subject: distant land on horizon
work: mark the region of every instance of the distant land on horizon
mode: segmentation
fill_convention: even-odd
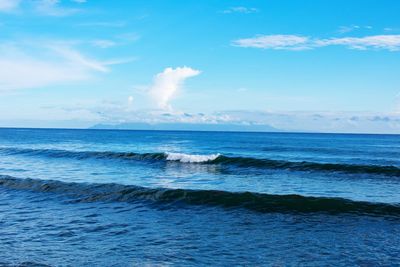
[[[180,123],[159,123],[155,124],[147,123],[130,123],[110,124],[101,123],[90,126],[74,127],[34,127],[12,126],[0,126],[0,129],[27,129],[72,130],[121,130],[144,131],[182,131],[205,132],[248,132],[281,133],[292,133],[315,134],[327,134],[372,135],[400,135],[399,133],[380,133],[358,132],[339,132],[319,131],[291,130],[280,129],[267,125],[253,125],[231,124],[202,124]]]
[[[275,128],[271,126],[267,125],[260,125],[254,124],[250,125],[236,124],[214,124],[174,123],[158,123],[154,124],[146,123],[122,123],[118,124],[97,124],[88,128],[91,129],[102,129],[106,130],[110,129],[121,130],[158,130],[181,131],[225,131],[252,132],[283,132],[283,130]]]

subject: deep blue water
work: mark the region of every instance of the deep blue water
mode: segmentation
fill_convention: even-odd
[[[43,264],[54,266],[210,265],[335,266],[400,266],[400,135],[359,135],[337,134],[188,132],[68,130],[20,129],[0,129],[0,265]]]

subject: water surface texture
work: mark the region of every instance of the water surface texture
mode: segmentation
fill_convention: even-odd
[[[361,135],[339,134],[191,132],[12,129],[0,129],[0,265],[40,264],[58,266],[211,265],[228,265],[319,266],[330,265],[395,266],[400,264],[400,135]]]

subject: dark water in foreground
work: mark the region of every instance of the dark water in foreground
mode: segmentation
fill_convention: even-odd
[[[234,133],[62,130],[0,129],[0,265],[41,264],[56,266],[206,265],[339,266],[400,266],[400,136],[388,135],[357,135],[266,133]]]

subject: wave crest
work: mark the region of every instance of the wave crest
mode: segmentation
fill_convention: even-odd
[[[177,153],[171,153],[167,152],[166,155],[166,160],[171,161],[178,161],[184,163],[199,163],[208,162],[212,161],[216,159],[220,156],[220,154],[202,155],[191,154]]]
[[[380,165],[366,165],[358,164],[336,163],[311,162],[307,161],[292,161],[269,159],[246,157],[237,157],[227,156],[219,154],[201,155],[178,153],[145,153],[102,151],[74,151],[50,149],[42,149],[8,148],[2,147],[0,152],[11,155],[43,156],[47,157],[60,158],[89,159],[93,158],[98,159],[130,160],[135,161],[157,162],[164,161],[175,161],[186,164],[216,164],[224,166],[232,166],[242,168],[272,169],[294,171],[334,172],[381,175],[396,177],[400,177],[400,168],[396,166]]]

